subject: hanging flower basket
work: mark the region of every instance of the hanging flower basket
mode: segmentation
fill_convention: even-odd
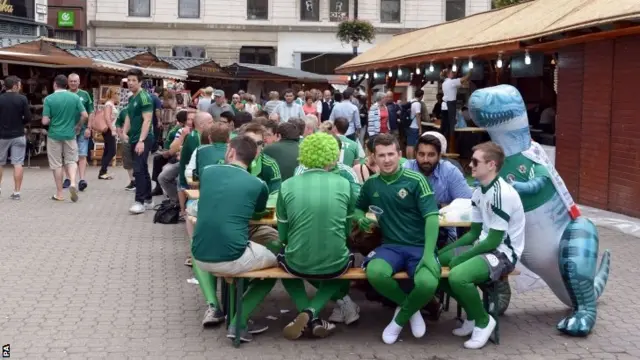
[[[338,29],[336,36],[341,42],[346,44],[353,43],[359,44],[359,42],[365,41],[371,44],[375,37],[375,28],[369,21],[361,20],[347,20],[342,22],[338,25]]]

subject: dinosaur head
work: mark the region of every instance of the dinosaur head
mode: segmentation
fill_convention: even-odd
[[[479,126],[487,129],[492,141],[500,145],[504,149],[506,157],[523,151],[529,148],[531,143],[527,113],[525,105],[521,95],[517,89],[510,85],[499,85],[491,87],[475,90],[471,95],[468,103],[471,117],[474,122]]]

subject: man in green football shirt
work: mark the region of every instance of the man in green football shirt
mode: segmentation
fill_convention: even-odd
[[[88,115],[88,121],[83,119],[82,125],[77,135],[76,139],[78,147],[78,175],[79,175],[78,190],[83,191],[87,188],[87,183],[85,179],[85,175],[87,166],[87,161],[89,142],[92,132],[91,125],[93,117],[94,109],[93,101],[88,92],[79,88],[80,84],[80,78],[78,74],[73,73],[68,76],[68,92],[78,95]],[[63,183],[63,187],[66,188],[70,186],[69,174],[66,173],[67,178]]]
[[[282,177],[282,182],[293,176],[296,168],[299,164],[298,160],[300,140],[299,131],[293,123],[283,122],[278,125],[276,132],[278,141],[269,145],[264,149],[264,153],[274,159],[277,163],[280,169]]]
[[[195,266],[205,271],[217,274],[230,276],[242,273],[277,266],[276,256],[264,246],[250,240],[247,223],[256,215],[265,212],[269,193],[267,186],[264,182],[247,171],[249,165],[258,153],[258,147],[253,139],[245,135],[240,135],[230,141],[225,157],[226,165],[207,165],[200,175],[200,198],[198,208],[198,217],[191,247]],[[265,331],[267,327],[252,326],[248,321],[251,314],[269,293],[275,284],[276,279],[253,279],[243,298],[243,311],[241,315],[239,328],[235,327],[238,319],[232,318],[227,337],[235,339],[237,328],[241,341],[248,342],[252,340],[251,334]]]
[[[343,117],[339,117],[334,120],[334,130],[339,137],[342,143],[340,158],[340,162],[350,167],[354,166],[359,161],[360,157],[359,155],[358,144],[354,141],[346,137],[345,135],[349,128],[349,120]]]
[[[364,214],[374,205],[384,212],[376,219],[382,234],[382,245],[374,250],[365,261],[367,279],[378,292],[398,305],[392,320],[384,330],[382,336],[383,341],[388,344],[396,342],[403,327],[409,322],[414,336],[420,339],[426,332],[426,326],[419,310],[431,300],[438,286],[441,269],[435,252],[439,229],[438,209],[435,197],[426,178],[420,173],[399,166],[400,145],[392,134],[379,134],[374,141],[374,156],[381,173],[369,177],[362,187],[356,206],[355,216],[362,230],[367,231],[374,222]],[[393,279],[394,273],[405,271],[414,279],[414,288],[408,295],[403,291],[397,281]]]
[[[55,92],[45,98],[43,106],[42,123],[49,126],[47,140],[47,152],[49,165],[53,172],[56,188],[56,193],[51,200],[63,201],[63,165],[69,174],[70,184],[69,189],[72,201],[76,202],[78,198],[76,184],[76,176],[78,156],[78,145],[76,141],[76,135],[88,117],[87,113],[79,97],[66,90],[67,86],[67,77],[63,75],[57,75],[53,85]]]
[[[338,161],[340,149],[337,142],[333,136],[325,133],[317,133],[307,136],[300,146],[300,162],[308,169],[299,176],[295,176],[284,182],[279,193],[277,204],[278,231],[281,243],[285,245],[284,251],[278,255],[279,264],[288,272],[298,277],[307,279],[324,280],[318,284],[318,290],[313,298],[309,301],[302,279],[282,279],[283,285],[293,300],[299,312],[295,319],[283,329],[285,338],[292,340],[298,339],[306,328],[311,329],[312,334],[317,337],[326,337],[335,330],[336,326],[317,317],[330,299],[340,293],[342,298],[348,292],[350,283],[344,280],[326,280],[339,277],[353,266],[354,258],[347,248],[346,239],[351,229],[351,218],[354,207],[350,185],[348,181],[330,171]]]
[[[151,193],[151,178],[148,167],[148,156],[153,143],[152,121],[153,109],[153,102],[150,95],[142,87],[143,74],[141,69],[132,69],[127,72],[128,83],[129,89],[133,92],[133,96],[129,99],[123,132],[128,140],[131,147],[134,169],[134,175],[136,187],[135,196],[135,202],[128,211],[133,214],[143,214],[145,210],[154,208]]]

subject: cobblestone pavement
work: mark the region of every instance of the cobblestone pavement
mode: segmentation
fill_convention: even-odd
[[[463,350],[461,339],[450,336],[455,310],[445,313],[438,324],[429,324],[429,334],[418,341],[406,330],[401,337],[403,341],[389,347],[380,341],[381,332],[391,316],[391,310],[364,301],[359,293],[354,294],[362,309],[360,322],[349,329],[341,326],[336,336],[323,340],[303,340],[292,342],[282,339],[280,330],[293,315],[293,311],[285,314],[280,311],[294,309],[280,286],[274,290],[254,317],[269,322],[271,329],[240,349],[234,349],[221,329],[203,329],[200,324],[205,307],[198,286],[187,283],[192,271],[183,265],[188,249],[182,225],[153,225],[151,213],[134,217],[126,213],[133,195],[124,191],[126,175],[122,169],[115,170],[117,179],[110,181],[92,180],[78,203],[57,203],[48,199],[55,192],[49,170],[27,170],[22,201],[17,202],[7,199],[12,185],[11,169],[6,168],[0,203],[0,344],[11,343],[11,358],[28,359],[54,358],[173,359],[412,359],[640,359],[640,303],[637,296],[640,281],[633,276],[638,272],[634,252],[624,249],[637,249],[635,238],[600,228],[601,248],[610,248],[613,256],[611,277],[600,303],[597,327],[587,339],[568,338],[557,333],[554,326],[567,309],[546,288],[513,296],[510,308],[501,319],[502,345],[490,344],[480,351]],[[97,179],[97,168],[91,168],[89,179]],[[267,320],[266,316],[276,316],[278,320]]]

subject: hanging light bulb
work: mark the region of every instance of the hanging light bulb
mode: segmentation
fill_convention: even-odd
[[[369,73],[366,73],[365,75],[365,79],[369,79]]]
[[[402,75],[402,70],[399,68],[397,72],[397,75],[400,76]]]
[[[455,62],[454,62],[452,66],[452,70],[453,72],[457,72],[457,66]]]
[[[473,62],[471,58],[469,58],[468,67],[470,70],[473,69],[474,66]]]
[[[389,70],[388,75],[389,77],[393,77],[393,73],[392,70]]]
[[[524,61],[526,65],[530,65],[531,63],[531,59],[529,53],[529,52],[527,49],[525,52],[525,57]]]
[[[429,70],[429,72],[433,72],[434,70],[434,68],[433,63],[430,63]]]
[[[497,68],[502,68],[503,64],[502,57],[502,55],[500,54],[496,63]]]
[[[417,65],[415,73],[418,75],[420,75],[421,71],[420,67],[421,66]]]
[[[373,77],[375,80],[378,76],[378,74],[375,70],[373,73]]]
[[[357,80],[357,75],[354,73],[352,77],[352,80]]]

